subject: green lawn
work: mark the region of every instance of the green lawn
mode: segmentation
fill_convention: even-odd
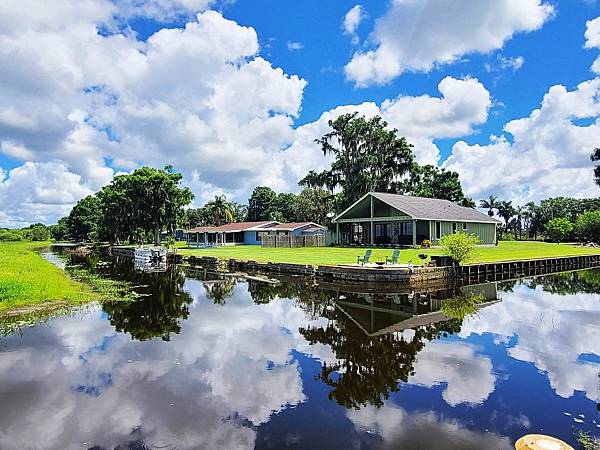
[[[70,279],[65,272],[44,259],[37,253],[36,249],[48,244],[25,241],[23,242],[0,242],[0,314],[9,310],[27,307],[34,307],[49,303],[61,305],[71,305],[84,303],[97,298],[98,294],[93,292],[91,288],[82,283]]]
[[[232,258],[240,260],[253,260],[259,262],[279,262],[318,265],[331,265],[357,262],[355,257],[364,255],[365,249],[355,248],[322,247],[314,248],[264,248],[257,246],[230,246],[205,249],[178,249],[178,252],[186,255],[205,256],[214,256],[225,259]],[[522,259],[531,259],[547,257],[568,256],[591,254],[600,254],[600,249],[584,248],[566,244],[556,244],[537,242],[502,241],[498,246],[483,246],[476,249],[476,262],[487,262]],[[423,253],[430,255],[442,255],[440,247],[431,249],[409,249],[401,250],[400,262],[405,263],[411,260],[415,263],[419,263],[418,254]],[[391,256],[393,250],[387,249],[373,249],[373,261],[385,260],[385,256]]]

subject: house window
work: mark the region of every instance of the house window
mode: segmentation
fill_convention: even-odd
[[[468,223],[464,222],[462,224],[462,230],[466,232],[467,230],[467,224]]]
[[[256,240],[257,242],[261,242],[262,238],[261,233],[257,232],[256,233]]]
[[[412,235],[413,223],[411,222],[404,222],[400,223],[400,229],[399,234],[403,236]]]
[[[455,233],[457,232],[457,224],[458,223],[454,222],[452,224],[452,232]]]
[[[440,239],[441,237],[441,222],[435,222],[435,235],[436,239]]]

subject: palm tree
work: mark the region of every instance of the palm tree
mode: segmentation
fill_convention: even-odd
[[[488,209],[488,216],[492,217],[494,216],[494,212],[493,210],[498,208],[499,204],[498,199],[497,201],[497,196],[491,195],[490,195],[488,199],[484,199],[480,200],[480,207],[483,208]]]
[[[207,205],[210,209],[212,216],[214,225],[219,226],[224,224],[233,222],[233,216],[230,205],[225,196],[221,195],[222,196],[215,196],[215,199]]]
[[[499,202],[497,208],[499,216],[504,219],[505,223],[505,229],[508,233],[510,220],[515,214],[515,209],[513,205],[512,206],[512,201],[503,201]]]
[[[525,207],[521,206],[517,206],[515,210],[514,229],[515,239],[522,239],[523,221],[525,216],[527,212]],[[516,236],[518,231],[518,237]]]

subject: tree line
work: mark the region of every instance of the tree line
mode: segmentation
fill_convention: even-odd
[[[512,201],[500,200],[492,194],[489,198],[480,200],[479,206],[487,210],[490,217],[497,215],[504,222],[500,228],[501,239],[536,239],[543,237],[557,241],[568,239],[577,240],[600,241],[600,198],[580,199],[565,197],[559,197],[544,199],[538,205],[534,202],[529,202],[522,206],[514,205]]]
[[[411,144],[380,117],[364,118],[353,112],[329,121],[330,131],[316,141],[324,156],[331,159],[330,167],[320,172],[311,171],[299,181],[301,193],[277,192],[267,186],[255,187],[245,205],[228,199],[223,195],[218,195],[199,208],[188,208],[194,197],[189,189],[181,186],[182,176],[169,166],[161,170],[143,167],[130,174],[117,176],[97,193],[80,200],[68,215],[50,229],[53,238],[86,241],[104,240],[112,243],[160,241],[161,231],[171,232],[177,228],[192,228],[198,226],[218,226],[232,222],[273,220],[283,222],[312,221],[329,226],[332,217],[370,191],[375,191],[444,199],[472,208],[477,206],[487,209],[490,216],[496,215],[504,222],[500,230],[502,238],[533,239],[543,236],[555,239],[575,238],[599,240],[595,215],[590,213],[599,209],[599,199],[549,198],[537,204],[532,202],[519,206],[492,196],[477,203],[464,194],[458,173],[429,165],[421,165],[416,162]],[[592,156],[592,160],[600,160],[600,148]]]

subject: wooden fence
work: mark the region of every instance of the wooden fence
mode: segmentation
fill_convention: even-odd
[[[262,237],[262,247],[281,248],[306,247],[321,247],[325,246],[325,237],[322,235],[308,235],[304,236],[284,235],[271,235]]]

